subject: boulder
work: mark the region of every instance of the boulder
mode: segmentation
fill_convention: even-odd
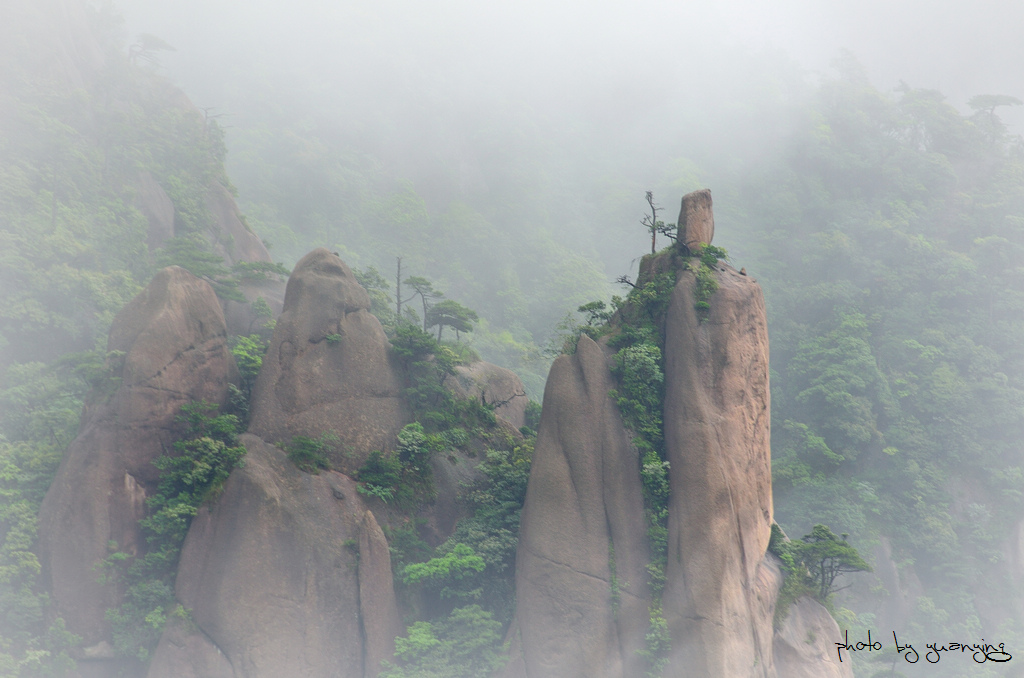
[[[843,639],[839,626],[824,607],[807,597],[802,597],[789,607],[785,620],[774,638],[774,656],[777,673],[781,678],[853,678],[852,662],[847,654],[842,662],[839,661],[835,643]]]
[[[614,385],[610,370],[610,351],[583,335],[573,356],[560,356],[552,366],[545,392],[544,405],[522,517],[516,569],[517,611],[510,634],[514,655],[504,675],[508,678],[594,678],[644,675],[644,666],[636,650],[643,649],[649,620],[646,565],[649,561],[638,455],[626,432],[617,407],[609,394]]]
[[[490,404],[497,404],[494,413],[509,423],[517,430],[526,424],[525,414],[529,399],[525,392],[525,388],[518,376],[512,371],[484,361],[479,361],[467,366],[456,366],[456,378],[449,377],[446,385],[460,397],[478,399]]]
[[[755,598],[756,584],[769,541],[772,510],[769,434],[770,414],[767,325],[762,290],[753,280],[720,263],[713,272],[719,289],[712,295],[706,317],[695,308],[695,276],[688,270],[681,271],[671,296],[665,324],[665,374],[664,433],[670,470],[669,539],[663,607],[672,640],[673,653],[666,675],[699,675],[703,678],[738,678],[771,675],[772,618]]]
[[[248,433],[239,439],[247,450],[244,465],[233,472],[219,497],[195,517],[183,547],[176,583],[176,594],[181,604],[191,610],[195,630],[184,639],[169,630],[164,634],[150,668],[149,678],[208,678],[197,666],[201,662],[225,663],[212,659],[220,653],[235,675],[247,678],[369,678],[377,675],[380,661],[392,656],[394,638],[403,630],[393,590],[389,550],[382,531],[349,477],[330,470],[315,476],[299,471],[279,449]]]
[[[299,260],[287,284],[284,304],[252,395],[250,432],[274,443],[287,443],[296,435],[316,438],[329,431],[337,435],[341,443],[331,460],[335,468],[352,474],[372,451],[394,449],[396,434],[411,419],[403,397],[402,372],[378,320],[371,314],[368,294],[356,281],[350,269],[335,255],[320,247]]]
[[[235,678],[231,663],[215,644],[193,624],[173,616],[166,625],[159,644],[153,656],[146,678]]]
[[[696,249],[703,245],[711,244],[714,234],[714,220],[711,193],[709,189],[702,189],[683,196],[681,203],[681,208],[677,222],[677,241],[683,244],[691,251]]]
[[[111,328],[107,350],[117,352],[110,358],[111,380],[120,377],[120,386],[111,394],[93,392],[85,409],[79,434],[69,447],[42,504],[39,519],[39,553],[55,613],[65,619],[69,631],[82,635],[86,649],[93,648],[96,657],[104,653],[96,648],[110,637],[104,610],[119,605],[121,592],[112,584],[99,583],[99,564],[115,550],[137,555],[146,549],[136,522],[145,515],[147,497],[155,490],[159,472],[151,462],[166,452],[181,433],[175,421],[182,405],[201,400],[222,404],[235,367],[227,347],[224,321],[217,298],[209,285],[179,267],[162,269],[145,289],[118,313]]]

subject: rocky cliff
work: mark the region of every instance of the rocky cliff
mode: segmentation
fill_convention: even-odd
[[[147,514],[145,500],[154,492],[159,474],[152,462],[167,451],[179,434],[175,419],[182,405],[195,401],[223,402],[234,371],[221,307],[209,284],[174,266],[158,273],[146,289],[119,313],[112,326],[108,343],[110,373],[104,380],[109,392],[95,392],[85,411],[79,434],[69,447],[42,505],[39,520],[39,553],[56,614],[63,617],[71,631],[83,636],[86,655],[100,660],[113,658],[105,610],[116,605],[122,592],[113,584],[101,583],[100,562],[116,551],[138,556],[147,549],[136,522]]]
[[[823,639],[835,636],[834,622],[819,604],[804,599],[777,635],[771,626],[782,575],[767,553],[772,514],[769,426],[768,342],[764,302],[757,282],[720,262],[709,267],[688,254],[709,243],[715,231],[709,191],[684,196],[680,217],[680,241],[690,244],[643,260],[637,289],[667,274],[673,283],[666,313],[659,320],[664,349],[664,449],[669,466],[668,539],[661,607],[667,641],[652,649],[645,638],[658,609],[648,590],[647,559],[651,551],[645,520],[637,451],[609,393],[615,385],[610,339],[624,315],[613,318],[611,332],[597,343],[582,335],[574,355],[557,359],[549,376],[522,524],[517,565],[517,613],[510,635],[514,655],[504,675],[508,678],[623,677],[640,675],[660,662],[662,675],[707,678],[769,677],[803,675],[795,668],[814,653],[814,675],[849,675],[849,666],[831,665],[829,655],[793,644],[792,635],[806,632]]]
[[[822,606],[802,598],[777,630],[772,627],[781,570],[767,550],[772,519],[769,437],[768,343],[763,299],[756,282],[719,261],[712,268],[681,248],[644,259],[637,287],[668,280],[655,328],[663,338],[663,453],[669,468],[660,546],[653,541],[646,463],[618,399],[622,376],[615,338],[626,333],[627,312],[620,311],[600,338],[581,335],[573,353],[555,360],[548,381],[522,516],[515,570],[517,607],[508,635],[512,655],[501,674],[506,678],[627,678],[659,670],[663,676],[778,678],[806,675],[848,677],[850,668],[835,662],[828,642],[839,630]],[[403,513],[359,492],[353,476],[372,451],[394,449],[398,432],[412,419],[404,393],[406,374],[370,308],[368,295],[338,256],[318,248],[296,265],[253,395],[245,461],[194,518],[180,553],[174,594],[188,618],[171,616],[145,674],[150,678],[270,678],[280,676],[372,678],[392,656],[411,602],[395,594],[391,551],[383,527],[416,523],[432,545],[451,537],[466,509],[462,497],[476,476],[473,445],[430,460],[437,497]],[[104,611],[119,604],[123,590],[97,581],[96,566],[115,549],[134,557],[147,550],[137,525],[159,478],[152,460],[169,450],[177,435],[174,420],[182,405],[198,399],[221,404],[235,375],[222,309],[208,284],[177,268],[168,268],[116,317],[109,341],[112,371],[106,396],[97,392],[42,507],[39,546],[55,610],[85,640],[81,676],[110,677],[117,668]],[[526,403],[519,380],[503,369],[480,363],[459,369],[448,387],[471,399],[503,404],[501,436],[514,438]],[[339,437],[327,470],[314,474],[299,470],[284,451],[297,435],[318,438],[327,432]],[[710,233],[710,195],[704,195],[689,220],[691,233]]]

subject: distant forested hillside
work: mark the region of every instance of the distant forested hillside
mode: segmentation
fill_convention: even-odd
[[[971,100],[972,115],[960,115],[938,92],[901,85],[892,95],[875,90],[852,59],[839,63],[839,76],[821,84],[785,152],[735,186],[734,218],[752,244],[746,264],[765,284],[772,346],[773,466],[776,519],[794,536],[823,521],[875,556],[875,587],[864,582],[842,599],[860,614],[860,625],[901,629],[917,637],[984,637],[1021,643],[1021,562],[1015,546],[1024,511],[1024,367],[1021,340],[1024,323],[1024,144],[1005,130],[998,117],[1002,106],[1021,104],[1011,97],[979,96]],[[971,669],[960,664],[943,668],[958,676]]]

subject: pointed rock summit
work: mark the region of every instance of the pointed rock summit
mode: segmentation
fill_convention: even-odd
[[[220,675],[265,678],[300,675],[310,678],[375,678],[381,661],[393,653],[394,639],[403,629],[393,589],[390,556],[384,535],[350,478],[332,470],[313,475],[299,471],[281,450],[247,433],[239,439],[247,451],[244,465],[233,472],[216,502],[199,510],[183,546],[176,582],[176,597],[190,612],[195,626],[189,634],[173,627],[166,630],[149,669],[148,678],[206,678]]]
[[[252,396],[250,432],[272,443],[288,443],[297,434],[314,438],[332,431],[349,454],[331,459],[335,467],[351,474],[362,464],[370,451],[393,449],[399,429],[410,420],[403,396],[402,370],[389,351],[390,345],[378,320],[369,311],[371,301],[346,264],[331,252],[320,247],[299,260],[288,282],[283,307]]]
[[[516,571],[517,615],[510,636],[515,639],[512,658],[506,677],[519,678],[527,676],[564,677],[642,676],[645,668],[637,651],[642,649],[649,618],[646,565],[649,560],[638,457],[609,391],[614,387],[609,361],[611,352],[583,335],[574,355],[557,357],[551,369],[545,391],[543,411],[522,518]]]
[[[709,678],[787,678],[809,674],[850,678],[850,667],[824,652],[822,639],[836,637],[835,624],[820,604],[804,598],[777,636],[772,626],[782,576],[776,558],[767,552],[772,522],[768,337],[763,293],[755,281],[722,262],[708,270],[717,287],[698,304],[696,267],[703,265],[688,252],[712,241],[714,226],[709,190],[685,195],[679,220],[681,246],[643,260],[637,285],[667,280],[668,309],[651,318],[662,338],[664,381],[662,420],[670,490],[665,527],[647,528],[637,449],[610,392],[619,387],[613,375],[614,351],[608,344],[628,318],[645,316],[620,311],[612,320],[611,334],[597,342],[581,335],[574,355],[557,358],[550,371],[522,519],[516,570],[517,610],[508,636],[513,654],[502,678],[634,678],[657,668],[658,675]],[[668,539],[661,600],[648,585],[649,573],[661,570],[650,561],[653,538]],[[820,639],[812,647],[795,643],[795,637]]]

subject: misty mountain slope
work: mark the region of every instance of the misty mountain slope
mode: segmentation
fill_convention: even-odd
[[[1022,298],[1020,217],[1024,214],[1021,139],[1008,135],[998,119],[999,108],[986,108],[983,99],[972,116],[960,116],[937,92],[904,88],[892,96],[875,91],[853,61],[845,62],[838,78],[825,82],[786,153],[740,183],[735,204],[749,220],[748,258],[765,287],[772,341],[773,465],[776,519],[793,536],[822,521],[872,549],[877,579],[867,577],[840,598],[839,620],[853,628],[905,628],[907,634],[1020,639],[1020,562],[1014,547],[1023,510],[1018,498],[1022,451],[1022,368],[1020,344]],[[935,667],[954,676],[985,670],[959,665]],[[994,596],[976,583],[998,581],[1002,594]]]
[[[190,103],[185,94],[147,67],[168,45],[143,39],[125,53],[114,35],[119,27],[114,17],[82,2],[40,2],[4,27],[13,35],[4,43],[1,130],[4,146],[0,216],[3,257],[0,332],[3,336],[3,362],[36,360],[47,362],[66,352],[98,349],[115,312],[152,277],[154,259],[182,264],[203,274],[226,278],[230,272],[215,270],[224,256],[227,267],[242,261],[271,262],[262,242],[240,220],[223,167],[223,130]],[[196,257],[213,256],[204,272]]]

